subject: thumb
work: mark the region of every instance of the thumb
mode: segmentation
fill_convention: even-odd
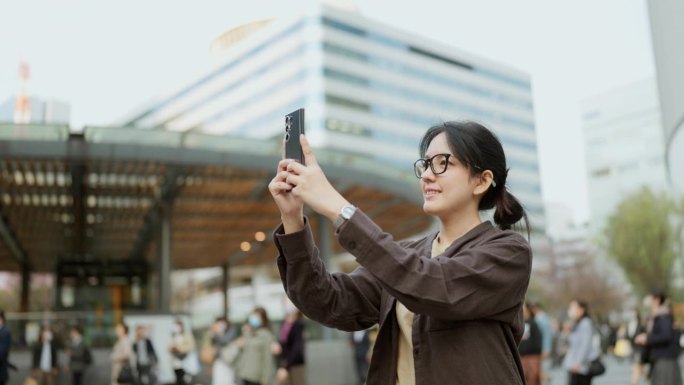
[[[304,156],[304,162],[306,166],[318,165],[317,160],[307,139],[305,135],[300,135],[300,142]]]

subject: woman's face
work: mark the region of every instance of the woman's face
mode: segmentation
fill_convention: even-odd
[[[577,302],[574,301],[570,303],[568,310],[568,315],[571,319],[576,321],[576,320],[580,319],[583,314],[581,308]]]
[[[440,133],[431,142],[426,151],[425,158],[430,158],[438,154],[450,154],[446,171],[436,176],[429,166],[423,173],[421,177],[421,184],[424,200],[423,209],[427,214],[442,217],[458,212],[473,204],[477,207],[478,198],[474,193],[478,178],[471,178],[468,168],[455,157],[448,145],[447,138],[444,133]]]
[[[125,331],[123,327],[124,326],[118,325],[116,327],[116,332],[117,336],[121,337],[125,336]]]

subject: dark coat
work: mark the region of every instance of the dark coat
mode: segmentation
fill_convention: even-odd
[[[518,232],[497,230],[488,222],[481,223],[453,243],[441,254],[431,258],[432,243],[437,233],[416,241],[396,242],[358,209],[336,232],[340,244],[353,255],[361,266],[349,274],[326,272],[308,222],[302,231],[285,235],[282,226],[275,231],[274,239],[280,254],[277,261],[285,291],[296,306],[309,317],[327,326],[347,331],[363,330],[375,324],[380,326],[373,352],[367,381],[367,385],[396,385],[399,327],[395,311],[397,300],[415,314],[413,326],[413,350],[416,385],[450,384],[485,385],[523,385],[524,376],[517,348],[523,333],[522,306],[530,278],[532,261],[530,245]]]
[[[32,369],[40,369],[40,363],[43,346],[43,342],[39,342],[34,345],[32,352]],[[58,369],[57,359],[58,359],[56,346],[54,340],[49,343],[49,347],[51,351],[51,369]]]
[[[7,381],[9,377],[8,369],[9,363],[9,357],[11,345],[11,334],[6,326],[0,326],[0,382]]]
[[[80,373],[84,372],[88,365],[90,365],[92,358],[92,353],[82,340],[77,344],[72,343],[68,350],[69,356],[69,368],[72,372],[76,373]]]
[[[649,352],[650,362],[654,362],[660,359],[667,358],[677,358],[680,352],[679,338],[679,334],[674,327],[672,314],[663,314],[655,317],[653,323],[653,327],[647,338],[647,345]]]
[[[150,361],[150,365],[155,365],[158,361],[157,355],[153,345],[150,339],[149,338],[145,338],[145,344],[147,353]],[[136,364],[138,364],[138,346],[137,339],[132,345],[132,349],[134,353],[136,356]]]
[[[300,320],[298,320],[293,323],[285,341],[280,341],[282,351],[278,366],[288,369],[293,366],[304,365],[304,338],[303,334],[304,330],[304,323]]]
[[[530,355],[541,355],[542,351],[542,336],[541,331],[538,325],[532,317],[531,319],[525,322],[527,331],[521,342],[519,346],[519,352],[521,356]]]

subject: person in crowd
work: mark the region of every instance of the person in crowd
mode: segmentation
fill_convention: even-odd
[[[68,370],[71,372],[73,385],[82,385],[84,374],[87,368],[92,362],[92,353],[83,340],[83,334],[81,330],[78,326],[73,326],[70,331],[70,340],[68,345],[67,352],[69,359],[69,363]]]
[[[139,385],[150,385],[155,383],[155,375],[154,370],[158,362],[158,358],[154,347],[152,341],[148,338],[145,326],[140,325],[136,327],[136,339],[132,346],[133,353],[135,354],[135,362]]]
[[[248,317],[247,325],[243,329],[243,335],[240,343],[242,350],[236,364],[236,375],[243,383],[243,385],[270,385],[274,378],[276,369],[274,356],[272,350],[272,346],[276,341],[271,331],[269,319],[266,310],[261,307],[257,307]]]
[[[212,361],[212,385],[235,385],[235,373],[233,368],[221,358],[221,351],[237,338],[238,334],[237,328],[231,327],[227,318],[223,317],[217,317],[211,327],[210,334],[210,345],[214,354]]]
[[[34,346],[32,350],[32,375],[39,385],[52,385],[56,384],[56,379],[58,372],[58,359],[56,346],[53,333],[49,326],[44,326],[40,334],[39,340]]]
[[[111,364],[111,385],[127,385],[117,382],[120,374],[125,367],[129,367],[132,356],[132,349],[128,338],[129,328],[125,323],[118,323],[115,328],[117,339],[110,356]]]
[[[327,326],[347,331],[363,330],[380,323],[367,378],[368,385],[385,384],[394,377],[400,385],[453,384],[523,384],[524,376],[517,347],[523,333],[522,307],[531,274],[531,250],[527,239],[510,228],[526,216],[525,211],[506,186],[508,171],[504,150],[496,136],[483,125],[468,120],[441,124],[430,128],[423,137],[419,146],[420,158],[413,165],[423,193],[425,212],[439,219],[439,231],[417,240],[397,242],[358,207],[353,206],[327,180],[305,136],[300,138],[305,160],[303,164],[288,158],[281,161],[269,189],[280,211],[282,223],[275,231],[274,240],[279,252],[277,263],[286,293],[306,316]],[[309,221],[303,216],[304,204],[333,222],[338,242],[353,255],[361,266],[349,274],[327,272],[314,241]],[[480,211],[494,209],[493,219],[497,227],[480,217]]]
[[[681,349],[679,341],[679,334],[675,328],[673,316],[665,294],[661,292],[654,292],[650,297],[650,307],[652,318],[647,327],[647,332],[639,335],[635,338],[635,342],[640,345],[645,346],[649,349],[649,355],[652,366],[650,375],[652,385],[682,385],[682,379],[680,367],[678,361],[679,354]]]
[[[370,329],[351,332],[350,337],[350,342],[353,348],[355,367],[357,374],[358,384],[362,385],[366,383],[366,379],[367,375],[369,362],[368,357],[371,343],[370,340]]]
[[[190,332],[185,330],[184,322],[177,318],[173,326],[171,341],[169,348],[172,360],[172,365],[176,379],[176,385],[187,385],[188,383],[187,374],[184,368],[184,361],[189,354],[195,349],[195,341],[193,336]]]
[[[304,325],[302,318],[302,314],[290,300],[285,298],[285,317],[278,340],[279,348],[277,352],[280,355],[278,369],[276,375],[279,385],[306,385],[305,354]]]
[[[540,377],[543,383],[547,383],[550,379],[548,374],[552,365],[551,360],[552,360],[551,356],[553,345],[554,332],[553,329],[553,321],[544,310],[540,303],[531,303],[530,307],[532,311],[534,319],[541,333],[542,339],[542,351],[541,358],[542,360],[540,368]]]
[[[9,362],[10,352],[12,341],[11,334],[8,328],[5,324],[5,315],[4,311],[0,309],[0,385],[6,385],[9,381],[9,368],[10,366]]]
[[[630,319],[626,322],[626,329],[627,337],[631,343],[632,350],[630,358],[631,360],[631,374],[630,385],[637,385],[641,382],[641,378],[645,376],[645,366],[647,362],[646,354],[647,350],[643,346],[636,343],[636,337],[646,331],[645,323],[641,316],[641,313],[638,307],[633,309]]]
[[[589,367],[591,362],[600,356],[600,350],[594,346],[594,340],[595,326],[589,315],[588,304],[582,301],[574,300],[570,304],[568,310],[568,316],[574,323],[573,329],[568,338],[568,349],[563,362],[563,366],[569,373],[569,385],[591,385],[592,377],[589,373]]]
[[[522,339],[519,347],[519,351],[527,385],[541,385],[541,363],[543,339],[542,333],[537,323],[532,308],[527,302],[523,308],[523,315],[525,322],[525,327]]]

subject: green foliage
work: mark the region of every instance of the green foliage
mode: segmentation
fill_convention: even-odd
[[[656,195],[649,188],[644,188],[637,193],[624,200],[609,219],[605,232],[608,252],[624,270],[627,278],[639,295],[647,294],[650,290],[657,289],[671,293],[677,260],[681,257],[681,238],[682,208],[673,200],[664,194]]]

